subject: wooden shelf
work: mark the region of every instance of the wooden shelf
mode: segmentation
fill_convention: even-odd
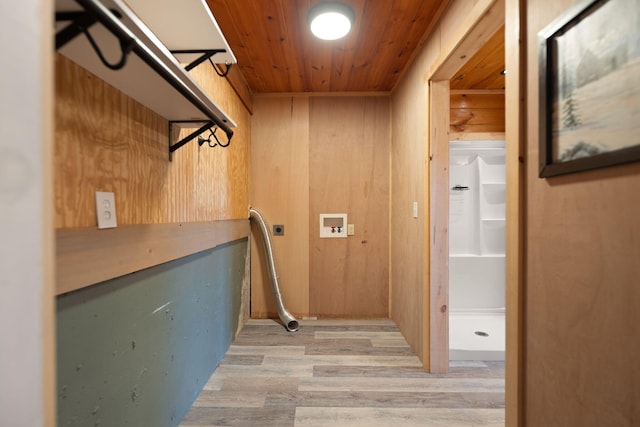
[[[69,292],[117,277],[180,258],[224,244],[248,237],[250,232],[249,221],[245,219],[202,222],[158,224],[124,225],[112,229],[100,230],[94,227],[56,230],[56,295]]]
[[[80,34],[58,50],[60,53],[124,93],[172,122],[211,121],[215,118],[230,128],[237,126],[188,74],[170,49],[225,49],[226,54],[217,54],[211,59],[220,63],[235,63],[235,58],[209,10],[202,0],[165,0],[155,1],[129,0],[125,3],[121,0],[90,0],[97,7],[115,12],[121,16],[116,25],[121,25],[135,39],[136,49],[142,50],[145,56],[157,59],[155,70],[137,54],[130,53],[125,66],[119,70],[111,70],[102,63],[84,34]],[[96,23],[88,29],[109,63],[117,63],[122,55],[118,38],[101,23]],[[82,12],[84,8],[72,0],[55,0],[56,12]],[[57,22],[56,30],[64,28],[68,22]],[[171,79],[159,74],[158,69]]]
[[[230,48],[209,8],[204,0],[126,0],[126,3],[131,9],[170,51],[194,49],[223,49],[227,52],[217,54],[211,59],[218,64],[235,64],[237,61]],[[175,55],[180,62],[184,63],[193,61],[197,55],[183,54],[185,55]]]

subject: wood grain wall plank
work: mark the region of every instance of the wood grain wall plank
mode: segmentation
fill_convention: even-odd
[[[56,54],[56,87],[55,116],[56,120],[55,185],[56,228],[92,227],[96,224],[94,191],[113,191],[115,195],[118,223],[122,225],[247,218],[249,199],[248,185],[250,136],[250,115],[227,81],[218,77],[206,63],[191,71],[192,76],[203,88],[238,124],[232,142],[227,149],[199,147],[193,142],[176,151],[172,163],[168,159],[168,121],[159,116],[62,56]]]
[[[194,160],[198,165],[198,184],[196,191],[198,208],[200,213],[195,220],[248,218],[249,194],[249,161],[251,141],[251,116],[228,82],[218,76],[211,67],[204,64],[190,71],[190,75],[218,104],[237,124],[232,141],[228,147],[224,148],[220,147],[210,148],[205,144],[197,150],[195,142],[190,144],[198,154]]]
[[[471,91],[464,93],[455,93],[450,96],[450,122],[451,132],[504,132],[505,128],[505,100],[504,93],[477,93]]]
[[[119,224],[134,224],[143,214],[143,210],[151,210],[158,201],[165,175],[169,167],[161,140],[166,140],[166,121],[60,55],[56,55],[55,142],[55,188],[56,228],[85,227],[95,225],[96,221],[94,191],[114,191]],[[146,200],[144,206],[127,202],[133,200]],[[130,158],[134,155],[139,155],[139,160],[133,163]],[[154,159],[157,163],[155,168],[150,166]],[[146,178],[141,182],[134,182],[141,177]],[[156,161],[164,155],[164,161]]]
[[[392,123],[391,166],[391,200],[390,259],[391,271],[390,316],[396,323],[408,342],[428,370],[429,363],[428,342],[429,344],[428,303],[429,299],[428,288],[429,242],[427,231],[429,216],[428,193],[429,166],[428,139],[428,86],[424,79],[424,71],[440,52],[433,44],[433,40],[429,39],[426,45],[391,96]],[[414,218],[412,210],[414,202],[418,205],[418,218]]]
[[[523,426],[524,409],[523,405],[524,363],[523,305],[525,225],[525,207],[524,200],[525,164],[520,160],[526,158],[525,139],[525,122],[526,112],[524,105],[526,82],[526,48],[520,42],[527,37],[524,22],[525,11],[524,4],[521,0],[507,0],[505,7],[505,59],[506,69],[510,70],[505,79],[505,133],[502,138],[506,143],[506,241],[505,254],[506,268],[505,277],[506,285],[505,342],[506,350],[505,373],[505,425],[514,426]]]
[[[498,92],[479,92],[471,91],[459,92],[461,91],[454,92],[452,91],[450,98],[450,109],[497,109],[501,108],[504,109],[505,99],[504,91]]]
[[[388,98],[377,97],[343,98],[318,97],[310,99],[310,168],[309,179],[310,197],[309,220],[310,262],[310,314],[337,317],[388,317],[388,255],[390,112]],[[319,239],[319,213],[348,213],[348,222],[355,224],[355,235],[344,239]]]
[[[505,112],[504,108],[498,108],[494,109],[451,109],[450,128],[452,132],[504,132],[505,128],[504,123],[504,118]]]
[[[388,232],[389,140],[390,136],[388,96],[356,97],[341,95],[336,97],[296,96],[257,96],[254,101],[252,164],[252,206],[261,211],[270,224],[285,224],[285,236],[272,238],[284,298],[288,309],[298,315],[308,315],[352,317],[385,317],[388,311]],[[310,211],[320,207],[327,213],[347,211],[356,227],[356,236],[343,240],[344,252],[317,252],[325,242],[318,242],[318,214]],[[260,241],[257,237],[252,244],[252,315],[258,317],[276,316]],[[334,274],[328,281],[321,273],[312,273],[311,268],[323,270],[323,265],[337,267],[327,268],[327,275]],[[340,308],[335,304],[338,294],[345,296]]]
[[[526,51],[526,120],[525,181],[526,201],[524,261],[524,384],[524,425],[635,425],[640,417],[640,407],[637,403],[640,386],[640,368],[636,360],[640,351],[640,335],[638,309],[640,302],[638,279],[640,275],[640,223],[637,218],[640,207],[640,162],[544,179],[538,178],[539,128],[531,125],[539,120],[537,49],[539,31],[576,3],[572,0],[551,3],[526,1],[526,36],[523,46]],[[628,15],[638,11],[637,1],[633,12],[625,11]]]
[[[308,239],[309,179],[309,121],[308,98],[291,96],[281,97],[258,97],[254,101],[254,119],[252,123],[251,178],[251,205],[261,212],[270,225],[281,224],[285,226],[285,234],[272,239],[283,298],[288,310],[296,315],[307,315],[309,311],[309,243]],[[277,316],[260,236],[255,227],[252,232],[252,277],[251,308],[253,317],[272,317]]]
[[[431,159],[430,178],[430,213],[429,218],[430,246],[430,280],[429,319],[431,342],[429,351],[430,355],[430,372],[439,373],[447,373],[449,368],[449,232],[449,119],[446,108],[450,97],[449,92],[449,80],[430,82],[430,155]]]
[[[270,224],[285,224],[285,235],[272,238],[283,293],[288,309],[298,315],[308,315],[352,317],[378,317],[387,315],[388,283],[388,214],[389,156],[388,147],[390,134],[388,98],[384,96],[368,97],[343,96],[332,97],[296,96],[257,96],[254,101],[252,168],[252,206],[261,211]],[[345,247],[337,269],[326,269],[332,278],[322,281],[321,286],[326,293],[312,294],[313,279],[323,276],[311,272],[311,266],[334,265],[336,252],[319,253],[318,230],[318,215],[309,213],[314,206],[325,206],[329,212],[347,211],[356,227],[356,236],[343,241]],[[276,316],[259,237],[254,233],[252,265],[252,315],[260,317]],[[334,305],[338,293],[345,295],[345,301],[339,311]],[[373,298],[376,302],[372,304],[367,303]]]

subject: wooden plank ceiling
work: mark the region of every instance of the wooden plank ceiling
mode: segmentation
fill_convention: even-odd
[[[343,39],[330,42],[317,39],[308,30],[307,13],[311,7],[322,0],[206,0],[238,61],[238,65],[252,91],[257,93],[274,92],[388,91],[393,88],[416,48],[438,18],[449,0],[341,0],[354,10],[356,16],[352,32]]]
[[[341,0],[355,11],[356,19],[351,33],[343,39],[335,41],[325,41],[317,39],[310,33],[307,23],[307,13],[312,6],[325,0],[206,0],[238,61],[237,65],[252,92],[256,93],[307,92],[362,92],[389,91],[393,89],[417,49],[429,35],[450,0]],[[465,74],[455,82],[457,90],[470,81],[469,74]],[[498,72],[505,66],[503,60]],[[491,85],[501,85],[492,81]],[[475,67],[483,65],[476,62]]]
[[[505,67],[504,26],[488,41],[451,79],[450,90],[456,90],[466,91],[473,90],[505,90],[505,75],[504,71]]]

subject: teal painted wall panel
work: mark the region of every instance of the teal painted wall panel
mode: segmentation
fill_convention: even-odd
[[[60,296],[57,301],[57,357],[58,427],[114,426],[160,427],[177,426],[232,343],[240,315],[242,281],[244,277],[247,243],[245,239]]]

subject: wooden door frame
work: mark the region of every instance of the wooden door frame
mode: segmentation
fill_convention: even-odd
[[[505,23],[505,0],[479,2],[469,14],[469,21],[462,27],[466,32],[459,34],[459,42],[437,60],[435,70],[429,78],[429,145],[428,149],[430,163],[429,172],[429,204],[430,208],[429,231],[429,243],[430,263],[428,267],[429,279],[427,294],[430,295],[429,310],[429,340],[430,372],[443,373],[448,371],[449,362],[448,331],[449,308],[448,304],[449,286],[448,268],[449,248],[448,242],[449,202],[448,174],[449,166],[450,89],[449,83],[456,73]]]
[[[449,222],[449,155],[450,97],[450,79],[435,80],[431,79],[429,83],[429,159],[430,163],[429,172],[429,265],[429,288],[426,293],[429,297],[429,356],[431,373],[447,373],[449,366],[449,339],[448,335],[449,323],[449,258],[448,226]]]
[[[523,402],[522,378],[523,374],[522,314],[523,252],[524,174],[523,167],[524,147],[523,127],[524,115],[523,102],[525,81],[523,77],[525,52],[520,43],[524,32],[525,0],[497,0],[489,5],[469,31],[461,39],[459,44],[440,61],[435,72],[429,77],[429,186],[430,223],[429,228],[429,279],[427,293],[430,297],[428,314],[424,321],[429,324],[429,351],[431,372],[447,372],[449,363],[448,322],[449,309],[448,244],[449,133],[450,117],[449,108],[450,96],[449,83],[454,73],[505,23],[506,81],[505,102],[506,176],[506,355],[505,374],[506,426],[522,426]]]
[[[526,0],[506,0],[505,11],[505,57],[507,73],[506,78],[505,104],[506,172],[506,335],[505,394],[506,426],[523,426],[524,402],[524,348],[523,295],[524,280],[525,178],[525,135],[526,61]]]

